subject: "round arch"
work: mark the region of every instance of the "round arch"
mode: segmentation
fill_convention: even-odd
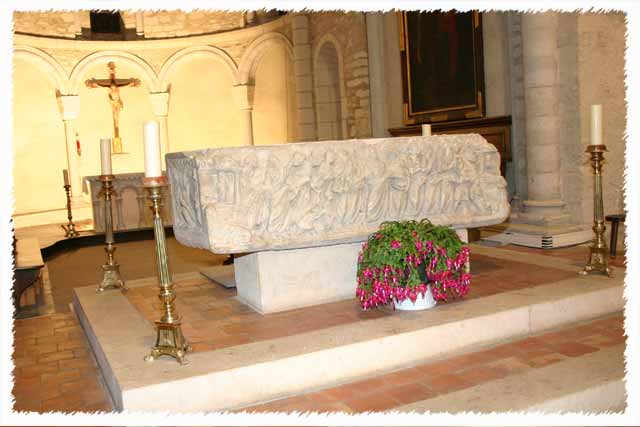
[[[149,89],[153,92],[157,91],[158,83],[157,75],[149,64],[141,58],[128,52],[120,51],[105,50],[93,53],[85,57],[76,64],[71,74],[70,81],[70,90],[72,94],[77,94],[79,89],[83,83],[83,77],[88,69],[94,65],[99,64],[105,64],[112,61],[117,61],[125,63],[138,70],[147,81]]]
[[[212,46],[205,45],[201,46],[194,46],[183,49],[175,53],[168,59],[164,63],[159,74],[158,83],[158,91],[167,91],[169,83],[169,76],[176,64],[190,57],[198,56],[203,57],[210,57],[222,64],[228,72],[234,84],[237,84],[238,67],[230,56],[223,50]]]
[[[42,71],[52,82],[60,93],[65,94],[68,92],[69,86],[69,80],[67,75],[63,68],[55,59],[45,52],[29,46],[16,46],[14,49],[14,59],[22,59],[34,65]]]
[[[274,32],[270,32],[260,36],[251,43],[241,58],[238,73],[238,84],[251,84],[254,82],[255,74],[258,64],[262,56],[267,52],[269,47],[276,45],[283,46],[293,60],[293,46],[291,42],[287,37],[280,33]]]

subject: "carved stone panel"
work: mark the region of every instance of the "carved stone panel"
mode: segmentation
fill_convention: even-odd
[[[152,228],[153,224],[152,214],[146,198],[147,195],[142,182],[144,173],[127,173],[125,174],[115,174],[113,182],[114,194],[112,198],[112,206],[113,226],[115,231],[121,231]],[[83,178],[85,183],[89,183],[92,203],[94,228],[94,232],[104,232],[104,196],[102,192],[103,185],[98,176],[87,176]],[[171,189],[167,187],[162,189],[163,199],[163,208],[162,213],[164,225],[168,226],[172,224],[171,205]]]
[[[268,146],[222,148],[167,154],[168,175],[173,192],[174,233],[181,243],[208,249],[216,253],[225,253],[309,247],[363,241],[385,221],[428,218],[435,223],[461,228],[477,227],[502,222],[509,214],[505,181],[500,174],[500,157],[494,146],[476,134],[315,142]]]

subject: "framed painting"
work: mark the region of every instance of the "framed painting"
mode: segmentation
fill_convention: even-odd
[[[428,123],[483,117],[485,113],[483,51],[481,14],[477,11],[465,12],[448,11],[444,12],[399,12],[400,45],[403,81],[404,125]]]

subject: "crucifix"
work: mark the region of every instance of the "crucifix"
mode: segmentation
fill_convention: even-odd
[[[123,108],[123,104],[120,97],[119,88],[124,87],[138,87],[140,84],[140,80],[135,78],[121,79],[116,78],[115,63],[109,61],[108,66],[110,75],[110,79],[97,79],[93,78],[85,81],[86,86],[90,88],[96,88],[100,87],[109,89],[109,100],[112,108],[114,131],[114,137],[112,143],[112,153],[122,153],[122,144],[119,132],[119,116],[120,112]]]

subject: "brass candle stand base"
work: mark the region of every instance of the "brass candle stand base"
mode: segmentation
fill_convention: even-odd
[[[159,276],[159,285],[160,289],[159,298],[163,303],[164,312],[160,320],[155,322],[157,335],[156,344],[152,347],[149,355],[144,359],[150,362],[163,355],[174,357],[177,362],[183,365],[189,363],[185,358],[185,353],[191,351],[191,347],[184,338],[181,327],[181,317],[177,315],[174,303],[176,297],[169,269],[164,228],[161,215],[162,200],[161,189],[167,185],[165,177],[157,177],[153,178],[144,178],[143,182],[148,194],[153,214],[157,264]]]
[[[603,154],[607,150],[605,145],[589,145],[585,151],[590,154],[590,160],[594,173],[594,224],[592,228],[594,232],[594,238],[590,247],[590,252],[589,259],[586,266],[578,274],[585,275],[592,273],[601,273],[611,277],[612,271],[608,264],[608,249],[604,235],[606,228],[604,220],[602,185],[602,167],[604,159]]]
[[[115,260],[113,255],[115,251],[115,247],[111,244],[108,243],[104,250],[107,254],[107,262],[102,265],[103,273],[103,279],[97,290],[98,292],[102,292],[108,289],[121,289],[124,291],[128,290],[121,276],[119,269],[119,265]]]
[[[67,201],[67,205],[68,223],[60,226],[65,230],[65,237],[70,238],[76,237],[80,234],[75,230],[75,225],[72,220],[71,199],[71,186],[67,184],[64,187],[66,194]]]
[[[179,364],[184,365],[190,363],[185,358],[185,353],[191,350],[191,346],[186,341],[182,333],[180,318],[171,322],[156,321],[155,324],[157,332],[156,344],[152,348],[150,354],[145,357],[145,361],[152,361],[163,355],[174,357]]]
[[[103,273],[103,279],[98,287],[97,292],[102,292],[108,289],[120,289],[124,291],[128,290],[126,287],[119,270],[119,265],[115,260],[114,254],[116,249],[114,244],[111,203],[111,199],[113,192],[113,175],[101,175],[99,179],[103,183],[104,209],[105,235],[105,251],[107,255],[107,261],[102,265]]]

